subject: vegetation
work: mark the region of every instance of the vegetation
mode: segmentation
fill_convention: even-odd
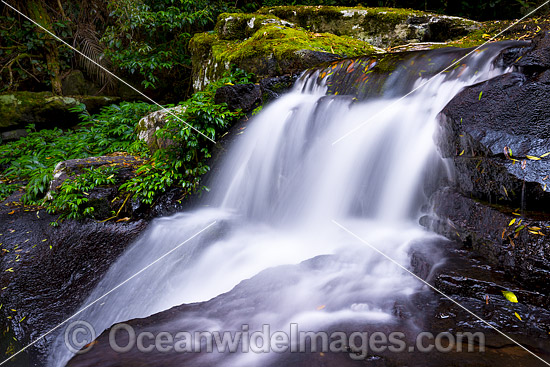
[[[119,192],[151,205],[156,197],[170,187],[181,187],[184,197],[200,189],[200,177],[210,169],[206,162],[210,156],[210,141],[189,128],[189,125],[214,140],[236,120],[243,116],[242,111],[230,112],[225,105],[214,104],[215,90],[224,84],[248,83],[253,76],[236,69],[203,91],[195,94],[182,104],[186,109],[178,118],[170,117],[165,127],[157,131],[157,136],[172,139],[173,145],[151,153],[143,141],[137,140],[136,125],[142,116],[159,109],[154,105],[138,102],[127,102],[103,108],[100,114],[90,116],[83,105],[78,106],[83,121],[76,129],[63,131],[59,129],[34,131],[31,125],[28,129],[29,135],[16,141],[0,145],[0,178],[4,183],[0,192],[3,200],[19,187],[24,187],[25,193],[22,199],[25,204],[46,206],[50,212],[61,212],[63,217],[78,218],[94,215],[94,208],[88,205],[87,193],[98,186],[119,184]],[[117,182],[114,167],[102,167],[88,169],[74,180],[66,180],[55,193],[52,202],[44,199],[55,166],[59,161],[105,155],[117,152],[125,152],[140,156],[147,161],[136,170],[136,176],[125,182]]]
[[[203,31],[214,28],[214,21],[219,14],[230,15],[235,12],[258,10],[261,6],[327,5],[358,6],[355,0],[240,0],[231,3],[214,0],[120,0],[93,0],[61,2],[50,0],[26,0],[13,5],[95,61],[91,62],[59,44],[52,37],[5,6],[0,15],[0,92],[17,90],[38,91],[50,90],[61,95],[63,75],[74,68],[82,69],[88,78],[105,89],[114,88],[116,83],[96,65],[108,68],[148,90],[171,91],[185,108],[178,118],[169,117],[166,126],[158,131],[156,136],[174,142],[169,147],[150,152],[146,145],[136,138],[136,123],[146,114],[158,110],[158,106],[137,102],[126,102],[104,108],[100,113],[92,116],[82,106],[76,107],[83,120],[75,129],[57,129],[36,131],[33,125],[28,125],[28,136],[0,146],[0,199],[4,199],[19,188],[24,188],[23,202],[30,205],[40,205],[71,218],[96,215],[85,193],[103,185],[117,185],[121,195],[149,204],[170,187],[179,187],[186,196],[201,189],[200,179],[209,169],[207,161],[211,153],[211,141],[192,130],[189,125],[214,140],[243,114],[229,111],[226,106],[213,103],[215,90],[223,84],[251,82],[252,76],[238,70],[207,86],[205,90],[191,95],[191,48],[212,50],[213,58],[226,64],[240,65],[259,53],[272,55],[275,59],[289,61],[296,50],[322,51],[354,56],[372,53],[373,47],[353,39],[277,25],[277,17],[265,14],[260,16],[274,19],[276,23],[255,26],[249,31],[249,18],[239,26],[246,37],[221,36]],[[404,6],[479,18],[516,17],[535,5],[535,1],[519,0],[493,0],[481,3],[405,0],[362,1],[363,6]],[[128,152],[145,160],[129,181],[119,182],[114,167],[101,167],[88,170],[78,177],[61,185],[50,202],[44,200],[56,163],[65,160],[110,154],[117,152]],[[489,37],[485,30],[473,33],[458,46],[474,44]],[[281,42],[281,38],[292,39],[291,43]]]

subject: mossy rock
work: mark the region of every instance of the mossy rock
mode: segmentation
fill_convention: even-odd
[[[201,90],[210,82],[219,78],[232,64],[256,75],[258,79],[283,75],[295,74],[321,63],[333,60],[340,57],[349,57],[372,54],[377,50],[368,43],[345,36],[338,36],[327,33],[319,33],[307,31],[290,23],[280,21],[275,18],[261,18],[261,15],[235,13],[237,14],[223,14],[219,19],[216,32],[204,33],[195,35],[190,43],[191,52],[193,56],[193,80],[195,91]],[[264,19],[255,23],[253,27],[249,27],[250,19]],[[233,29],[227,31],[228,17]],[[250,37],[242,39],[232,39],[237,36],[244,37],[251,33]],[[239,16],[242,21],[236,20]]]
[[[229,13],[223,13],[218,16],[218,20],[216,24],[216,32],[219,38],[223,40],[243,40],[254,35],[254,33],[264,26],[271,24],[279,25],[293,28],[295,25],[271,15],[251,14]]]
[[[89,111],[96,112],[102,107],[116,102],[119,99],[115,97],[91,96],[56,96],[49,92],[14,92],[0,95],[0,131],[13,130],[19,128],[24,128],[29,124],[34,124],[37,129],[59,127],[71,127],[79,122],[78,114],[69,110],[80,103],[85,103]]]
[[[165,149],[174,144],[173,140],[165,139],[156,136],[157,131],[165,126],[168,121],[168,115],[175,115],[181,118],[185,118],[185,113],[186,107],[182,106],[176,106],[174,107],[160,110],[151,113],[141,118],[136,126],[136,133],[139,139],[143,141],[147,144],[151,151],[155,151],[159,149]]]
[[[377,47],[387,48],[393,46],[415,42],[442,42],[460,38],[475,30],[480,29],[480,23],[462,18],[434,14],[416,10],[389,8],[372,8],[356,7],[352,8],[324,6],[281,6],[260,9],[257,13],[276,16],[281,19],[286,20],[306,29],[316,32],[326,32],[342,36],[350,36],[368,42]]]

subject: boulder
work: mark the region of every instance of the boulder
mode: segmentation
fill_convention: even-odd
[[[126,181],[135,176],[135,169],[145,162],[140,158],[126,153],[115,153],[108,156],[92,157],[80,159],[75,159],[59,162],[56,166],[53,173],[53,178],[49,185],[49,189],[46,195],[46,200],[52,200],[54,194],[66,180],[73,180],[78,176],[84,173],[88,169],[102,167],[117,167],[115,174],[116,180],[119,184]],[[111,211],[117,211],[123,203],[123,198],[117,197],[118,189],[116,184],[111,186],[99,186],[88,192],[88,206],[95,207],[94,216],[101,218],[107,218],[112,216]]]
[[[1,271],[0,279],[3,289],[0,293],[0,327],[6,332],[0,345],[0,351],[6,358],[33,342],[31,347],[6,364],[14,366],[45,366],[52,340],[49,336],[41,340],[37,338],[55,327],[78,309],[109,267],[145,228],[148,222],[144,220],[118,223],[108,222],[66,220],[57,227],[49,225],[56,217],[43,210],[31,209],[21,206],[9,206],[1,205],[0,210],[0,233],[2,233],[2,248],[11,250],[9,252],[1,251],[0,264],[3,270],[11,268],[13,272]]]
[[[229,109],[232,111],[239,109],[243,111],[249,111],[261,104],[262,100],[262,94],[260,84],[238,84],[236,85],[231,85],[223,86],[217,89],[214,100],[216,104],[226,103]]]
[[[82,71],[78,70],[73,70],[66,76],[64,78],[62,82],[62,89],[63,95],[95,95],[100,92],[100,88],[90,81],[86,79]]]
[[[546,294],[550,291],[550,285],[547,280],[550,275],[550,241],[546,240],[550,233],[550,220],[544,217],[534,218],[522,215],[511,210],[503,211],[503,207],[492,206],[465,196],[448,187],[438,191],[431,196],[431,203],[434,211],[430,216],[426,216],[421,219],[421,224],[446,237],[465,244],[466,248],[483,258],[483,263],[505,272],[510,279],[516,279],[530,289],[539,291]]]
[[[379,8],[366,8],[362,7],[346,8],[326,6],[280,6],[259,9],[259,14],[272,15],[314,32],[324,32],[342,36],[349,36],[367,42],[377,47],[385,48],[415,42],[443,42],[458,39],[473,31],[482,28],[478,22],[462,18],[435,14],[409,9]]]
[[[70,110],[81,102],[85,104],[88,110],[92,113],[98,112],[101,107],[115,103],[119,99],[115,97],[93,96],[56,96],[49,92],[15,92],[0,95],[0,131],[15,130],[26,127],[29,124],[34,124],[36,129],[59,127],[71,127],[79,123],[79,114]]]
[[[327,33],[318,33],[307,31],[275,17],[258,14],[235,14],[220,14],[215,32],[196,34],[190,42],[192,61],[193,84],[195,91],[199,91],[212,81],[219,79],[230,66],[234,65],[248,72],[255,74],[258,80],[271,77],[296,74],[321,63],[331,61],[341,57],[349,57],[375,53],[376,49],[368,43],[345,36],[337,36]]]
[[[547,294],[550,290],[547,280],[550,275],[550,208],[550,139],[550,85],[547,78],[550,68],[547,56],[550,52],[549,34],[543,34],[528,44],[518,44],[504,51],[496,61],[500,66],[513,67],[513,71],[478,84],[466,88],[456,95],[441,112],[436,140],[443,158],[448,158],[454,173],[449,187],[435,192],[430,199],[434,214],[422,218],[422,224],[451,239],[462,242],[477,255],[483,257],[485,263],[504,271],[508,277],[519,280],[522,284]]]
[[[533,40],[533,46],[524,50],[523,54],[515,64],[518,70],[466,88],[451,100],[441,113],[440,124],[437,140],[443,157],[451,159],[455,168],[456,177],[454,181],[456,189],[463,194],[488,202],[531,211],[549,211],[550,199],[549,175],[550,171],[550,137],[550,85],[547,81],[548,70],[543,50],[550,54],[550,49],[546,48],[549,35]]]
[[[283,94],[291,89],[297,79],[297,75],[293,76],[284,75],[284,76],[275,77],[262,79],[260,82],[260,86],[262,91],[262,99],[264,103],[269,102],[278,98]]]
[[[156,132],[161,128],[164,127],[167,121],[166,119],[168,115],[174,114],[178,116],[183,116],[185,112],[186,108],[182,106],[175,106],[177,107],[168,108],[153,112],[142,118],[138,123],[136,127],[138,138],[146,143],[151,150],[152,151],[168,147],[174,143],[169,139],[163,139],[156,136]]]

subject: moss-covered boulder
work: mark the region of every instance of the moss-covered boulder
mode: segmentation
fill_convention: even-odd
[[[93,96],[56,96],[49,92],[15,92],[0,95],[0,131],[14,130],[25,127],[29,124],[34,124],[37,129],[45,128],[73,126],[79,122],[78,114],[69,110],[80,103],[86,104],[88,110],[92,112],[97,111],[102,107],[116,102],[119,99],[115,97]]]
[[[281,7],[261,8],[258,13],[265,15],[272,15],[314,32],[326,32],[341,36],[350,36],[368,42],[377,47],[385,48],[415,42],[443,42],[460,38],[475,30],[480,29],[481,25],[477,22],[462,18],[435,14],[407,9],[383,8],[370,8],[358,7],[352,8],[321,6],[279,6]]]
[[[340,57],[350,57],[374,53],[376,49],[367,43],[347,36],[337,36],[332,34],[311,32],[271,15],[234,13],[220,15],[214,32],[204,33],[195,35],[190,43],[191,52],[193,56],[193,83],[196,91],[201,90],[210,82],[219,78],[232,64],[256,75],[259,79],[288,74],[295,74],[321,63],[333,60]]]
[[[174,107],[160,110],[151,113],[141,119],[136,126],[136,130],[138,138],[147,144],[151,151],[155,151],[159,149],[164,149],[173,144],[173,141],[167,139],[163,139],[157,136],[156,132],[160,129],[165,126],[168,121],[167,119],[168,115],[176,115],[183,119],[186,108],[183,106],[176,106]]]

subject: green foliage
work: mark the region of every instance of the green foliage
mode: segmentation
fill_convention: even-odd
[[[4,201],[7,198],[17,189],[17,185],[12,183],[12,184],[7,183],[1,180],[0,181],[0,202]]]
[[[215,91],[222,85],[253,82],[254,76],[237,69],[207,87],[205,91],[194,94],[189,100],[181,103],[184,112],[176,117],[168,116],[166,125],[156,133],[159,138],[169,139],[175,143],[166,149],[160,149],[151,154],[145,144],[137,139],[135,129],[140,118],[158,109],[157,105],[150,105],[142,102],[113,105],[103,108],[99,114],[90,116],[83,105],[75,107],[75,111],[80,113],[83,122],[75,129],[64,131],[57,129],[35,132],[32,125],[28,127],[28,136],[0,146],[0,180],[28,180],[23,201],[28,204],[46,205],[49,212],[62,212],[61,218],[77,219],[94,215],[94,207],[90,205],[87,194],[96,187],[104,185],[120,185],[118,190],[125,195],[129,194],[149,205],[163,192],[172,187],[180,187],[186,196],[200,189],[200,178],[210,169],[206,162],[211,156],[210,150],[212,143],[194,130],[190,126],[214,140],[227,130],[231,123],[245,115],[240,111],[230,112],[226,105],[214,104]],[[86,170],[74,179],[65,181],[54,194],[52,202],[46,203],[42,200],[49,187],[54,167],[59,161],[103,155],[121,151],[138,155],[150,159],[136,170],[136,176],[125,183],[116,182],[115,168],[106,166]],[[15,188],[2,185],[0,196],[8,196]]]
[[[66,218],[71,219],[79,219],[85,217],[93,216],[95,209],[94,207],[87,205],[88,201],[88,192],[99,186],[106,185],[112,185],[116,183],[116,167],[103,166],[101,167],[84,169],[84,173],[78,176],[73,180],[65,180],[56,193],[53,200],[48,205],[47,209],[49,213],[62,212],[60,219]]]
[[[52,177],[53,169],[58,162],[71,159],[84,158],[122,151],[133,153],[145,152],[144,144],[136,140],[134,129],[140,118],[149,113],[159,108],[142,102],[132,103],[125,102],[118,105],[113,105],[103,108],[100,114],[90,116],[85,110],[83,105],[76,107],[81,113],[83,121],[77,129],[63,131],[56,128],[49,130],[33,131],[34,125],[28,125],[28,135],[16,141],[0,145],[0,164],[3,168],[0,172],[0,180],[24,180],[28,181],[23,201],[30,204],[37,204],[47,191],[49,182]]]
[[[161,75],[166,74],[171,68],[190,67],[190,57],[187,47],[192,34],[202,29],[213,21],[215,11],[210,1],[169,0],[143,1],[139,0],[109,1],[110,16],[114,21],[106,30],[101,41],[107,46],[107,55],[115,66],[132,74],[139,73],[142,78],[142,85],[147,88],[155,88],[159,81]]]
[[[233,112],[229,111],[226,105],[215,105],[214,100],[215,91],[220,87],[226,84],[248,83],[253,80],[253,76],[237,69],[232,73],[226,73],[223,78],[211,84],[202,92],[195,93],[190,99],[182,103],[184,113],[175,116],[168,115],[166,125],[157,131],[157,137],[172,140],[175,144],[166,149],[159,149],[153,155],[150,161],[137,170],[137,176],[123,184],[119,189],[128,191],[147,204],[151,204],[156,197],[170,187],[175,186],[183,189],[184,195],[188,195],[200,189],[200,177],[210,170],[207,161],[211,156],[210,151],[211,142],[198,133],[198,131],[215,141],[233,122],[244,116],[240,111]]]
[[[36,32],[36,26],[27,20],[23,20],[10,16],[0,16],[0,92],[21,89],[30,89],[30,84],[37,81],[47,87],[51,86],[43,50],[47,36],[44,32]],[[72,33],[67,21],[58,21],[53,23],[53,31],[62,39],[71,42]],[[73,51],[66,47],[59,47],[59,63],[61,72],[71,67],[71,59],[73,55]]]

